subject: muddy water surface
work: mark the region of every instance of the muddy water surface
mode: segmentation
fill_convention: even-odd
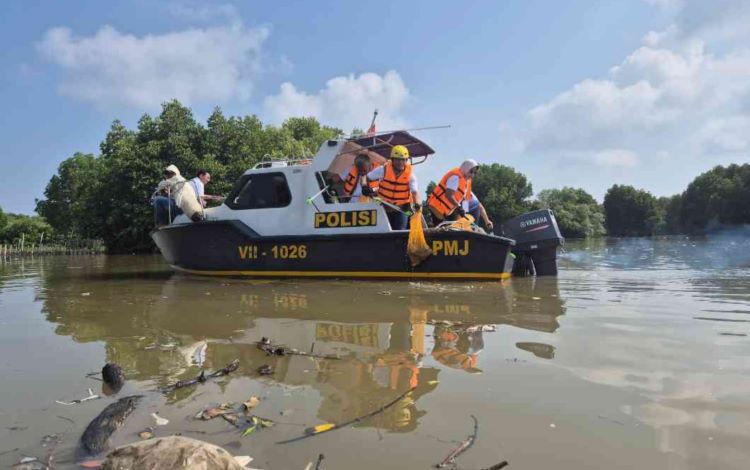
[[[326,281],[256,281],[189,277],[173,274],[158,256],[56,257],[7,261],[0,265],[0,466],[6,467],[26,456],[46,457],[52,447],[48,435],[63,435],[53,454],[56,468],[75,468],[75,446],[86,424],[117,397],[107,397],[71,406],[54,403],[103,391],[101,383],[85,376],[109,361],[120,363],[130,380],[118,396],[144,394],[136,411],[113,437],[112,446],[135,441],[138,432],[154,424],[153,411],[170,422],[155,429],[156,436],[178,433],[220,444],[235,454],[253,456],[253,466],[265,469],[301,469],[323,452],[325,469],[429,468],[439,462],[473,432],[472,414],[480,423],[475,445],[457,459],[458,469],[483,469],[506,459],[513,469],[748,468],[750,447],[750,241],[723,239],[664,239],[570,244],[557,279],[517,279],[503,283],[417,283]],[[241,402],[254,395],[262,399],[253,412],[278,423],[244,437],[224,420],[200,421],[192,417],[204,407],[226,402]],[[239,371],[215,381],[162,395],[155,389],[200,373],[194,352],[206,341],[204,368],[211,371],[239,358]],[[344,422],[373,411],[412,387],[415,391],[386,411],[341,430],[288,444],[276,442],[301,435],[309,425]],[[341,359],[313,359],[301,356],[268,357],[254,345],[263,336],[292,348]],[[259,376],[258,366],[272,365],[273,375]]]

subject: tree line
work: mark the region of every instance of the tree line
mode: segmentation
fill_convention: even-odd
[[[581,238],[602,236],[631,237],[684,234],[700,234],[723,227],[750,224],[750,164],[717,166],[695,178],[682,193],[667,197],[657,197],[645,190],[626,185],[614,185],[607,190],[602,205],[583,189],[566,187],[561,189],[546,189],[539,192],[535,199],[531,200],[532,186],[525,176],[506,166],[494,164],[482,166],[473,184],[477,194],[493,220],[504,220],[529,210],[548,208],[553,210],[562,234],[568,238]]]
[[[668,197],[656,197],[647,191],[636,189],[631,186],[615,185],[610,188],[605,196],[603,205],[607,234],[611,236],[647,236],[667,234],[699,234],[729,226],[750,224],[750,164],[732,164],[727,166],[717,166],[695,178],[682,193]]]
[[[164,104],[158,116],[143,115],[135,129],[128,129],[116,120],[101,143],[98,155],[77,153],[63,161],[47,185],[43,199],[37,201],[36,210],[41,217],[29,218],[50,228],[50,237],[102,240],[110,253],[149,251],[154,248],[148,232],[153,228],[153,213],[149,200],[165,166],[175,163],[186,177],[191,177],[200,168],[212,173],[211,194],[227,194],[240,175],[266,156],[312,156],[324,141],[342,134],[340,129],[323,125],[314,118],[290,118],[280,126],[265,125],[257,116],[227,117],[217,107],[204,125],[196,121],[190,109],[175,100]],[[646,191],[616,184],[609,189],[601,205],[585,190],[576,188],[544,189],[533,198],[532,184],[527,177],[509,166],[490,164],[482,165],[473,182],[474,190],[495,222],[501,222],[530,210],[548,207],[554,211],[563,235],[569,238],[612,236],[646,236],[662,234],[697,233],[717,225],[750,223],[750,165],[719,166],[697,177],[681,195],[658,198]],[[23,229],[17,221],[14,230]]]
[[[149,201],[166,165],[175,164],[186,178],[190,178],[201,168],[212,174],[210,193],[227,194],[239,176],[267,156],[312,156],[322,142],[342,133],[340,129],[321,125],[315,118],[290,118],[279,127],[263,124],[257,116],[226,117],[218,108],[211,114],[205,127],[196,121],[190,109],[175,100],[164,104],[161,113],[155,117],[146,114],[139,121],[135,130],[128,129],[116,120],[100,145],[99,156],[77,153],[60,164],[57,174],[52,177],[45,190],[45,198],[37,201],[36,210],[60,233],[75,234],[84,238],[101,239],[111,254],[153,250],[153,244],[148,234],[154,226],[154,213]]]

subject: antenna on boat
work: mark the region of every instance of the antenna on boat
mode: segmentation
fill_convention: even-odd
[[[381,132],[381,133],[404,132],[418,131],[425,130],[444,129],[451,128],[451,125],[440,125],[436,126],[432,126],[416,128],[398,129],[399,130],[387,131]]]
[[[447,129],[453,127],[450,125],[439,125],[437,126],[433,126],[413,128],[408,128],[392,130],[381,131],[372,133],[367,133],[363,135],[359,135],[353,134],[348,135],[344,134],[345,137],[349,139],[354,138],[372,137],[376,137],[382,135],[391,134],[397,132],[407,132],[428,130],[443,129]]]
[[[368,136],[372,136],[376,134],[376,127],[375,122],[378,115],[378,111],[379,110],[375,109],[373,115],[371,123],[367,131],[366,135]]]

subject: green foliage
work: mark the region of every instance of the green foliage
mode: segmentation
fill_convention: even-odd
[[[43,218],[34,215],[34,217],[9,213],[5,215],[6,221],[4,225],[0,221],[0,243],[19,244],[22,238],[26,245],[38,244],[43,233],[45,242],[51,242],[54,238],[54,232],[52,228]]]
[[[427,186],[426,188],[425,197],[425,203],[433,191],[437,184],[435,181],[430,181]]]
[[[61,234],[75,234],[84,238],[88,238],[93,229],[91,225],[93,221],[88,216],[91,210],[92,192],[99,182],[99,172],[100,166],[93,155],[77,153],[62,162],[58,168],[58,174],[52,177],[45,190],[45,200],[37,200],[36,211],[48,221]]]
[[[290,118],[279,127],[264,125],[257,116],[225,117],[218,107],[210,116],[205,127],[196,121],[190,109],[173,100],[164,104],[161,113],[155,117],[143,115],[134,131],[126,128],[116,120],[100,146],[100,156],[76,154],[63,162],[47,186],[44,200],[37,201],[37,211],[46,217],[55,229],[72,236],[102,239],[109,252],[149,251],[153,246],[148,232],[153,228],[153,211],[149,201],[165,167],[175,163],[185,178],[191,178],[198,169],[207,169],[212,175],[212,182],[207,189],[208,194],[227,194],[239,176],[265,156],[311,156],[324,141],[342,134],[339,129],[323,126],[313,118]]]
[[[561,189],[549,189],[541,191],[538,195],[536,205],[540,208],[548,208],[553,210],[562,235],[567,238],[582,238],[603,236],[606,232],[604,225],[604,214],[602,208],[593,197],[582,189],[566,187]]]
[[[614,185],[607,191],[604,200],[605,225],[610,236],[648,236],[657,234],[662,220],[657,199],[650,193],[644,190],[638,190],[631,186],[623,185]]]
[[[682,202],[682,198],[680,194],[669,197],[661,197],[657,199],[657,208],[659,215],[660,223],[657,229],[657,234],[667,234],[669,235],[682,233],[680,218],[680,210]]]
[[[532,186],[525,176],[508,166],[493,163],[489,165],[479,165],[479,169],[472,181],[472,191],[478,196],[489,216],[496,223],[500,223],[530,210],[532,205],[528,200],[532,194]]]
[[[734,164],[727,167],[718,166],[707,172],[700,175],[693,180],[681,197],[681,203],[678,209],[681,228],[688,233],[700,232],[718,225],[733,225],[750,223],[750,164],[738,165]]]
[[[8,217],[0,207],[0,233],[5,228],[8,222]]]

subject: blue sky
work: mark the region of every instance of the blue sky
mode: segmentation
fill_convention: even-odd
[[[511,165],[529,176],[535,190],[566,186],[582,187],[600,199],[613,183],[633,184],[663,196],[679,192],[699,173],[715,165],[750,161],[750,52],[748,42],[749,1],[719,0],[706,9],[705,2],[693,0],[405,2],[190,2],[8,1],[0,7],[0,38],[5,47],[0,58],[0,99],[6,105],[0,120],[0,161],[6,169],[0,191],[0,205],[5,211],[29,213],[60,162],[77,151],[94,153],[114,118],[132,127],[143,113],[158,113],[162,101],[176,97],[190,106],[200,121],[218,104],[228,114],[256,114],[275,124],[292,115],[311,115],[342,128],[365,127],[374,107],[380,109],[380,128],[450,124],[450,129],[419,133],[438,151],[434,160],[416,169],[423,186],[467,157]]]

